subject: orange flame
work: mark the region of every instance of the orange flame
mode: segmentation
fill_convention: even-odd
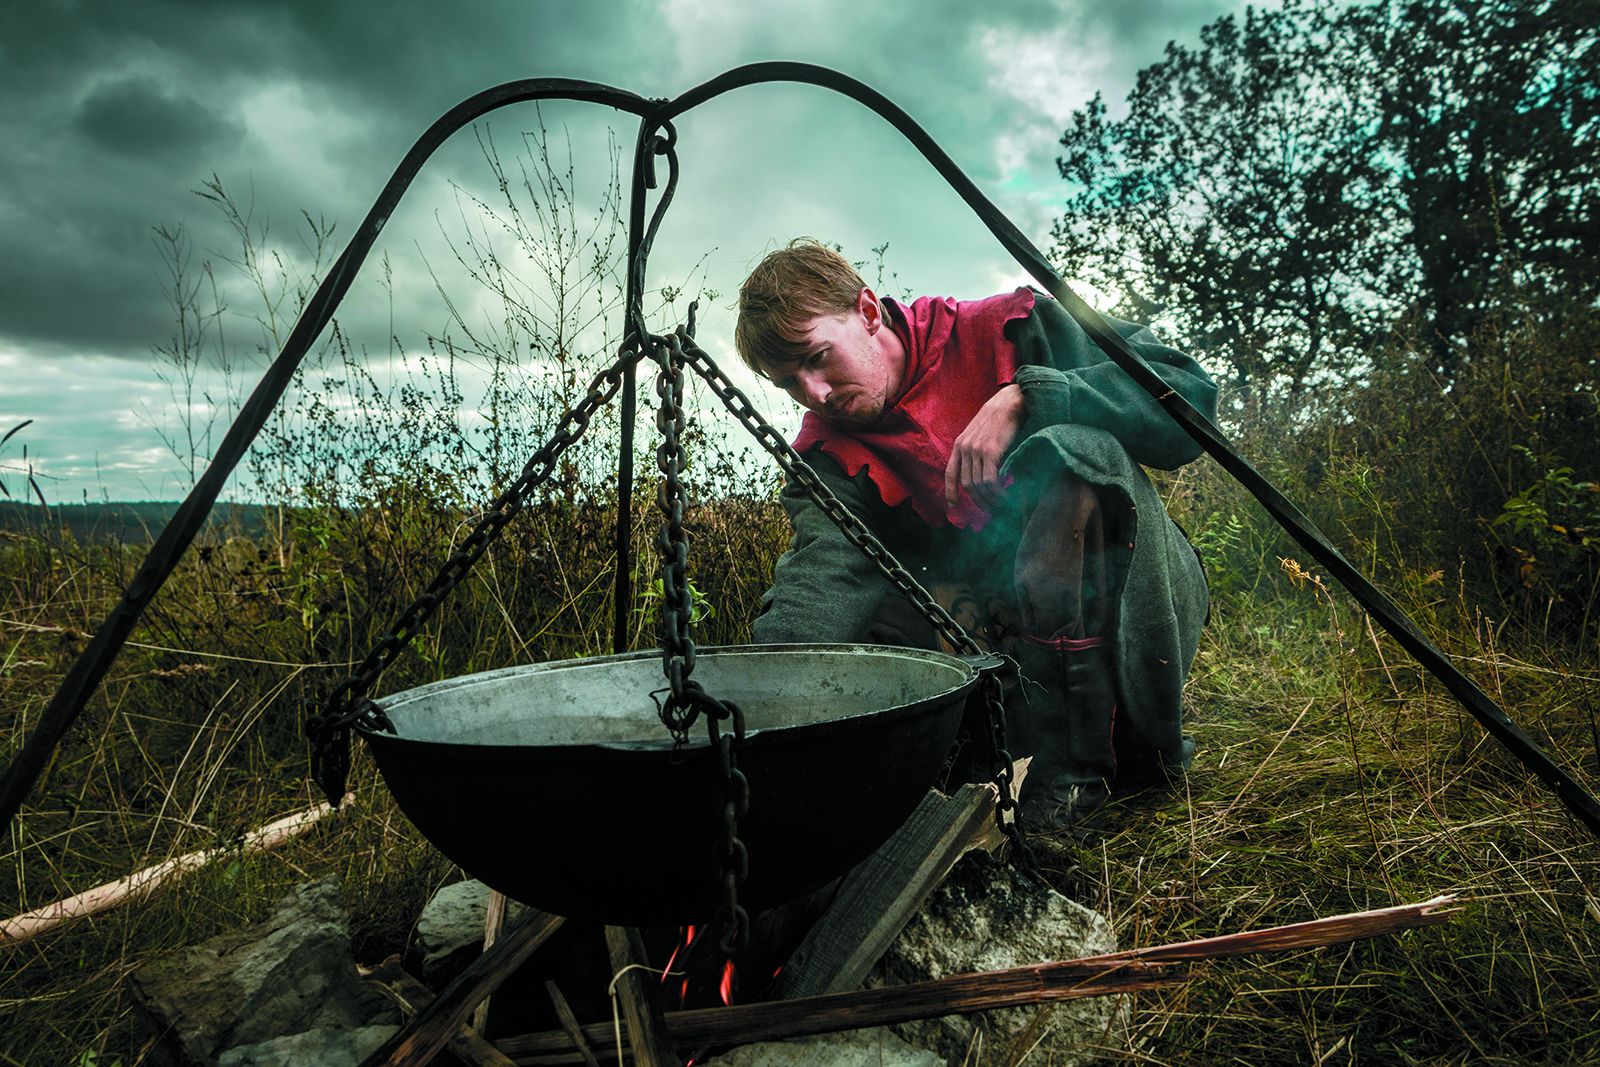
[[[732,959],[726,961],[719,986],[719,992],[724,1005],[732,1005],[733,995],[735,984],[735,969]]]
[[[687,950],[694,941],[696,930],[695,926],[691,925],[680,929],[682,929],[681,939],[674,948],[663,970],[661,978],[661,984],[666,985],[667,981],[680,954]]]

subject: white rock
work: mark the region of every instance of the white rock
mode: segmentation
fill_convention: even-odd
[[[233,1048],[222,1054],[217,1061],[218,1067],[303,1067],[314,1064],[318,1067],[357,1067],[399,1028],[393,1025],[376,1025],[353,1028],[321,1028],[260,1043]]]
[[[869,985],[900,984],[1114,952],[1117,946],[1109,922],[1102,916],[979,852],[965,858],[904,930],[884,958]],[[1127,1011],[1124,997],[1098,997],[1047,1005],[920,1021],[898,1026],[895,1031],[912,1043],[960,1059],[973,1043],[975,1027],[983,1032],[977,1037],[986,1051],[978,1062],[1001,1061],[997,1053],[1008,1048],[1018,1057],[1038,1039],[1043,1061],[1063,1067],[1094,1062],[1106,1047],[1124,1047]]]
[[[418,920],[412,948],[416,969],[425,981],[437,985],[449,981],[479,954],[482,945],[490,892],[490,888],[477,880],[465,880],[448,885],[439,890],[424,908]],[[524,906],[513,902],[507,909],[507,922],[521,913]]]
[[[148,1032],[156,1039],[151,1062],[188,1065],[215,1064],[237,1049],[271,1044],[283,1037],[324,1030],[333,1035],[372,1030],[392,1031],[400,1016],[394,1002],[358,977],[351,954],[347,916],[339,902],[338,882],[329,879],[296,887],[268,920],[164,955],[142,965],[129,978],[129,999]],[[299,1062],[342,1063],[331,1049],[349,1042],[324,1035],[319,1046],[331,1050],[321,1059],[303,1059]],[[241,1053],[236,1063],[256,1062],[257,1053]]]
[[[794,1040],[757,1043],[741,1047],[707,1061],[707,1067],[846,1067],[944,1067],[945,1059],[931,1052],[913,1047],[884,1027]]]

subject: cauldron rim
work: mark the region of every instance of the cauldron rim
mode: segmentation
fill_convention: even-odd
[[[928,700],[939,699],[971,686],[979,673],[974,660],[943,651],[882,644],[817,642],[703,646],[696,650],[697,658],[773,653],[871,655],[923,661],[963,672],[951,684],[909,702],[866,709],[819,721],[788,723],[749,728],[746,735],[747,743],[767,743],[797,731],[834,733],[881,727],[889,719],[917,713]],[[548,743],[491,743],[410,736],[378,728],[359,720],[353,728],[372,744],[441,747],[464,753],[475,750],[485,756],[533,751],[646,756],[672,750],[675,744],[663,727],[660,737],[621,740]],[[515,675],[535,675],[567,669],[660,659],[661,649],[647,649],[625,653],[521,664],[444,679],[392,693],[373,701],[381,708],[387,709]],[[678,748],[686,756],[711,747],[703,727],[697,725],[689,740]]]

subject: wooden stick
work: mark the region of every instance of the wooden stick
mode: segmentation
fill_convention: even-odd
[[[651,974],[642,938],[635,928],[606,926],[605,937],[615,975],[613,979],[614,991],[620,1002],[635,1063],[639,1067],[678,1067],[680,1061],[674,1050],[658,999],[659,984],[646,978]],[[598,1040],[604,1043],[612,1028],[602,1024]]]
[[[1047,963],[897,986],[766,1003],[668,1013],[665,1020],[674,1045],[685,1048],[780,1039],[904,1022],[950,1014],[1038,1004],[1149,988],[1184,980],[1189,973],[1174,963],[1335,944],[1444,922],[1461,909],[1448,907],[1456,898],[1444,895],[1422,903],[1337,916],[1296,924],[1062,962]],[[536,1062],[531,1057],[573,1051],[565,1032],[557,1031],[504,1040],[496,1046],[520,1063]],[[607,1027],[595,1024],[584,1028],[591,1041],[604,1037]]]
[[[1087,959],[1080,962],[1132,960],[1162,963],[1210,959],[1321,946],[1374,937],[1445,922],[1464,909],[1453,906],[1457,899],[1454,895],[1440,895],[1424,902],[1344,914],[1275,927],[1165,945],[1128,950]]]
[[[488,951],[498,937],[504,925],[507,911],[507,897],[502,893],[491,889],[487,906],[483,947],[483,951]],[[486,1032],[490,998],[486,997],[475,1009],[471,1027],[481,1033]]]
[[[398,964],[398,957],[392,957],[385,964],[365,975],[367,980],[380,986],[398,1003],[407,1017],[412,1017],[429,1007],[437,998],[433,992]],[[474,1029],[463,1026],[450,1036],[445,1047],[458,1060],[473,1067],[513,1067],[514,1063]]]
[[[334,809],[325,802],[280,819],[247,833],[235,845],[214,847],[184,854],[70,897],[0,922],[0,944],[19,943],[62,923],[97,913],[144,896],[165,882],[240,849],[245,853],[255,853],[272,849],[304,833]],[[345,796],[343,803],[350,804],[354,796]]]
[[[531,908],[526,910],[494,946],[476,959],[440,993],[434,1002],[363,1061],[361,1067],[412,1067],[429,1063],[467,1021],[476,1005],[496,988],[566,921]]]
[[[1059,974],[1043,985],[1037,975],[1019,973],[1022,969],[956,976],[929,982],[805,998],[666,1013],[665,1020],[673,1046],[684,1051],[711,1046],[741,1044],[880,1026],[950,1014],[1045,1003],[1149,989],[1184,981],[1188,970],[1168,965],[1125,963],[1089,974]],[[496,1041],[496,1047],[519,1064],[579,1062],[569,1037],[560,1030]],[[611,1032],[610,1024],[590,1024],[583,1027],[585,1037],[607,1051],[602,1039]]]
[[[561,1026],[572,1040],[587,1067],[600,1067],[599,1062],[586,1040],[581,1027],[567,1000],[553,980],[546,980],[546,987]]]

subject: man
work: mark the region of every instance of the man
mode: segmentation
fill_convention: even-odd
[[[1208,608],[1200,564],[1139,465],[1173,469],[1199,456],[1199,446],[1052,299],[1027,288],[976,302],[923,297],[908,305],[877,297],[842,256],[818,242],[803,238],[767,256],[742,286],[735,343],[744,361],[807,410],[795,447],[829,487],[919,579],[994,646],[1018,658],[1025,682],[1019,699],[1008,700],[1013,754],[1035,756],[1021,801],[1034,826],[1076,828],[1105,802],[1110,789],[1183,773],[1194,749],[1181,730],[1181,691]],[[937,646],[932,629],[794,483],[782,493],[794,532],[754,627],[757,642],[835,641]],[[1164,380],[1210,418],[1215,416],[1216,386],[1195,360],[1160,344],[1143,326],[1111,322]]]

